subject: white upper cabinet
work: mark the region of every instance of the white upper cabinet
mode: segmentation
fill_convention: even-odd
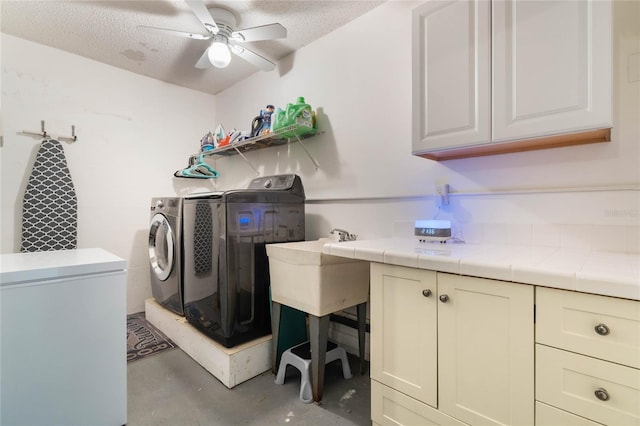
[[[607,1],[495,1],[493,7],[493,141],[501,141],[607,127],[611,127],[611,4]]]
[[[412,45],[413,77],[413,129],[414,151],[421,151],[487,142],[491,136],[491,106],[490,21],[491,3],[487,1],[478,2],[456,1],[451,2],[431,1],[414,10],[413,19],[414,40]]]
[[[612,31],[611,1],[605,0],[558,1],[486,0],[469,0],[447,1],[431,0],[414,9],[412,19],[413,153],[432,159],[446,159],[608,141],[611,127]]]

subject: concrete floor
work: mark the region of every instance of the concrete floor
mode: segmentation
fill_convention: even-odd
[[[349,356],[353,379],[342,379],[342,371],[339,360],[326,366],[323,402],[306,404],[299,400],[300,374],[294,367],[288,367],[284,386],[274,384],[275,376],[268,371],[230,390],[181,350],[177,348],[129,363],[128,368],[128,426],[151,425],[205,425],[209,426],[228,425],[330,425],[371,425],[370,414],[370,392],[369,373],[360,376],[357,357]]]

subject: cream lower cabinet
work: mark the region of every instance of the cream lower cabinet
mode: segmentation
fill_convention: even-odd
[[[532,425],[534,421],[534,386],[533,287],[485,279],[454,275],[418,269],[371,263],[371,343],[372,419],[375,424],[437,424]]]
[[[376,380],[433,407],[437,407],[438,400],[437,389],[438,382],[437,359],[438,354],[437,341],[437,272],[372,263],[370,279],[371,283],[370,307],[371,345],[371,377]]]
[[[536,328],[536,391],[537,407],[547,406],[556,407],[554,411],[547,408],[542,418],[539,413],[536,424],[575,424],[640,425],[640,302],[603,296],[539,287],[536,291],[537,321]],[[582,419],[582,423],[568,423],[563,420],[567,416]]]

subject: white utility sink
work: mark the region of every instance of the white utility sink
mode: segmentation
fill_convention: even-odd
[[[269,260],[272,300],[319,317],[356,305],[367,302],[369,290],[369,262],[331,255],[322,252],[324,245],[335,240],[321,239],[319,240],[287,243],[267,244],[266,248]]]

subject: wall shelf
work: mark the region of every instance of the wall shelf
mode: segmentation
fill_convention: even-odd
[[[259,175],[258,171],[244,155],[245,152],[276,146],[287,144],[291,142],[298,142],[318,170],[319,166],[317,162],[311,155],[301,140],[318,134],[317,130],[294,124],[269,133],[250,138],[221,147],[199,153],[196,155],[204,155],[205,157],[216,156],[225,156],[240,155],[253,169]],[[297,134],[303,129],[302,135]]]

